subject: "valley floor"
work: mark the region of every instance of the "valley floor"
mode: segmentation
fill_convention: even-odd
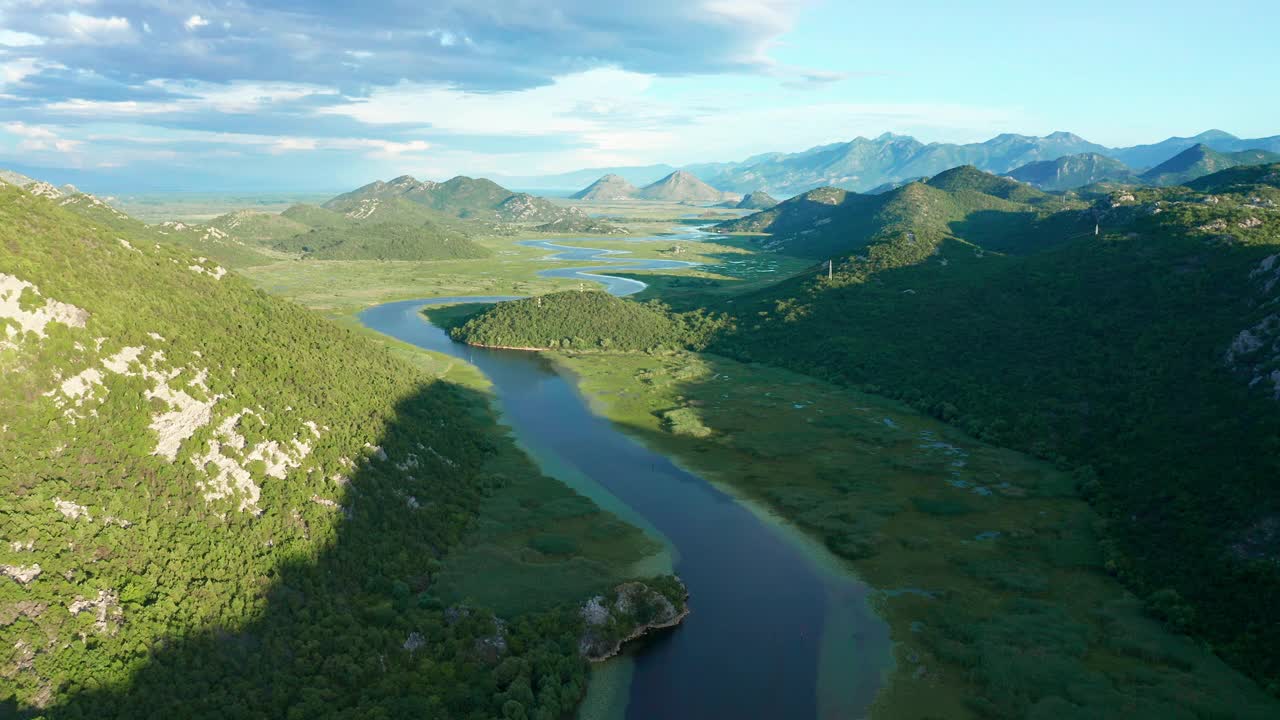
[[[684,352],[676,355],[557,355],[601,412],[632,434],[704,476],[759,502],[824,544],[876,589],[876,607],[891,625],[897,667],[875,705],[875,717],[1274,717],[1274,700],[1188,638],[1174,635],[1144,615],[1140,603],[1106,573],[1095,529],[1098,518],[1077,494],[1073,478],[1025,455],[985,445],[898,404],[774,368]],[[291,298],[355,328],[354,312],[375,303],[398,299],[455,295],[529,295],[577,287],[578,283],[537,277],[547,251],[518,245],[509,237],[483,241],[497,251],[495,259],[410,263],[366,262],[285,262],[246,269],[243,273],[262,289]],[[683,250],[678,258],[715,265],[673,274],[637,277],[653,283],[643,296],[678,301],[684,292],[728,294],[799,271],[810,264],[805,260],[756,255],[732,241]],[[539,509],[554,505],[558,482],[515,488],[490,502],[488,517],[525,513],[517,532],[483,521],[458,567],[523,578],[521,550],[551,517]],[[369,334],[439,375],[480,388],[485,383],[466,365]],[[632,250],[639,257],[674,258],[663,242],[542,237],[556,242]],[[642,536],[622,536],[617,545],[584,551],[605,566],[649,551]],[[459,582],[455,592],[502,607],[501,588]],[[580,593],[587,585],[566,570],[545,594]],[[433,310],[433,318],[445,326],[473,310]],[[592,520],[568,532],[598,536]]]

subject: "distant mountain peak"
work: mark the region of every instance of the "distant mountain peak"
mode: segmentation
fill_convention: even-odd
[[[572,199],[593,200],[599,201],[618,200],[631,198],[635,196],[637,188],[619,175],[611,173],[607,173],[583,189],[571,196]]]
[[[1210,129],[1192,137],[1192,139],[1204,141],[1205,140],[1238,140],[1238,137],[1230,133],[1217,129]]]
[[[688,171],[678,170],[636,192],[637,198],[675,202],[717,202],[741,197],[735,194],[723,192],[709,185]]]

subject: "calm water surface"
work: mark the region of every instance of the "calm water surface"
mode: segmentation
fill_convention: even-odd
[[[825,551],[779,521],[733,497],[624,434],[608,420],[593,413],[572,380],[537,353],[473,348],[454,342],[418,312],[425,305],[464,301],[489,302],[513,298],[470,297],[404,301],[369,308],[359,315],[365,326],[410,343],[469,361],[489,377],[503,417],[519,441],[546,468],[569,468],[579,489],[583,478],[611,494],[661,535],[670,548],[676,572],[689,588],[692,613],[681,627],[649,640],[637,654],[624,715],[634,720],[738,718],[861,718],[874,696],[890,656],[886,625],[867,610],[865,586],[841,570]],[[572,259],[600,260],[602,251],[573,249]],[[639,291],[626,282],[605,287],[618,294]],[[624,261],[628,267],[676,261]],[[607,266],[569,269],[586,274]]]

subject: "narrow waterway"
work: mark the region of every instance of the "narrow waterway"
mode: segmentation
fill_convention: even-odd
[[[639,443],[592,410],[571,379],[537,353],[473,348],[453,342],[445,332],[427,322],[419,310],[425,305],[511,299],[468,297],[394,302],[367,309],[359,317],[367,327],[427,349],[462,358],[479,368],[490,379],[505,422],[540,465],[587,495],[620,504],[668,544],[676,572],[689,588],[692,613],[681,627],[646,642],[642,650],[633,654],[629,693],[618,693],[611,714],[638,720],[732,718],[863,718],[889,664],[888,628],[867,609],[866,588],[821,547],[770,514],[736,498]],[[625,293],[626,285],[609,289]]]

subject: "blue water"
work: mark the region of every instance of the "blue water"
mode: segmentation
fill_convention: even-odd
[[[489,378],[503,417],[521,443],[547,467],[567,467],[598,484],[645,519],[672,547],[676,571],[690,591],[691,614],[679,628],[649,640],[637,654],[626,716],[632,719],[802,718],[829,717],[862,717],[877,691],[889,649],[885,624],[866,610],[865,587],[850,576],[822,567],[814,555],[739,501],[636,441],[590,409],[571,379],[537,353],[475,348],[456,343],[419,313],[424,304],[502,301],[509,297],[468,297],[402,301],[369,308],[359,315],[364,325],[408,343],[470,361]],[[854,630],[834,639],[854,661],[834,674],[840,681],[819,693],[819,660],[824,654],[824,625],[834,616],[853,618]],[[573,259],[600,260],[600,250],[571,249]],[[606,287],[620,294],[635,291],[628,285],[605,280]],[[558,268],[552,272],[588,274],[593,268]]]

